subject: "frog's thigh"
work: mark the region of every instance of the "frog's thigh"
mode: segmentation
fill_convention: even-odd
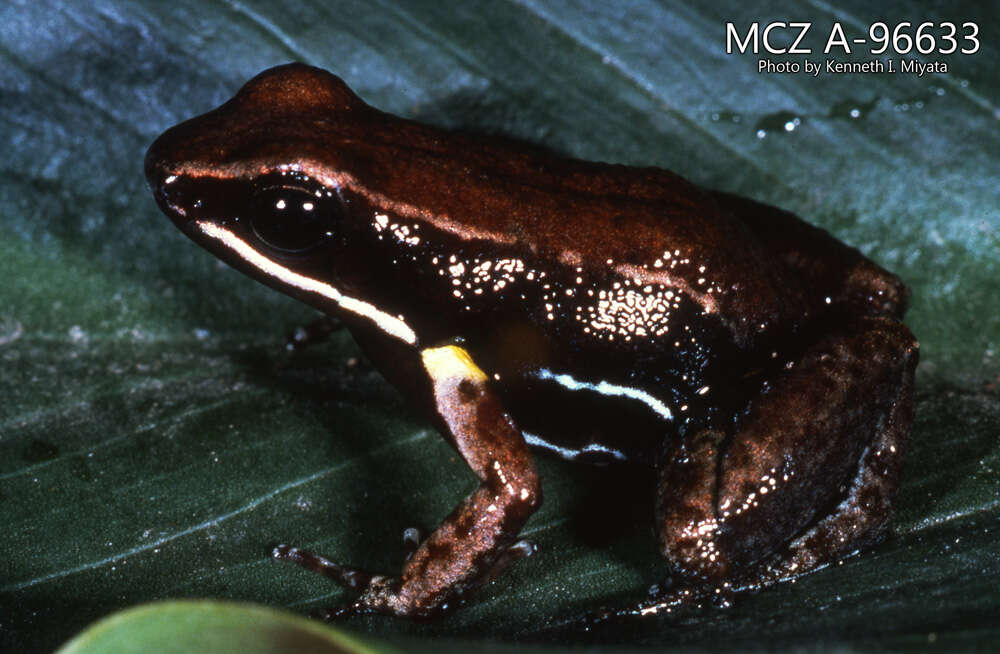
[[[751,403],[750,412],[731,435],[703,432],[688,436],[684,442],[664,454],[659,470],[657,505],[659,535],[664,554],[681,575],[707,580],[735,579],[752,569],[757,581],[800,573],[876,541],[883,532],[899,480],[905,443],[912,417],[913,374],[917,361],[917,345],[906,326],[887,318],[865,318],[813,344],[791,367],[774,379],[772,389]]]
[[[456,345],[425,349],[420,353],[423,366],[430,381],[435,409],[461,455],[480,480],[480,486],[457,507],[418,548],[407,562],[400,579],[386,581],[385,585],[375,584],[360,598],[366,609],[401,615],[428,615],[446,608],[448,601],[483,580],[507,554],[523,525],[541,502],[540,483],[529,451],[521,433],[505,413],[498,398],[489,386],[486,375],[475,365],[466,351]]]
[[[841,242],[827,232],[800,219],[790,212],[743,197],[721,192],[712,192],[713,196],[719,204],[743,222],[771,255],[779,258],[796,275],[812,297],[829,298],[831,304],[851,306],[856,311],[872,315],[878,314],[902,317],[908,305],[909,291],[900,279],[865,257],[856,249]]]

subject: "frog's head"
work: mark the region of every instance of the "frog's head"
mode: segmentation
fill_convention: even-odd
[[[266,71],[247,83],[233,99],[214,110],[168,129],[150,146],[145,159],[145,174],[158,205],[185,234],[226,262],[254,278],[333,314],[354,301],[356,312],[377,320],[378,309],[367,310],[351,297],[351,282],[344,273],[364,265],[356,260],[362,255],[345,246],[353,222],[366,213],[351,204],[364,202],[351,191],[358,168],[365,168],[348,146],[378,113],[359,100],[339,78],[319,69],[293,63]],[[413,338],[406,325],[379,325],[406,340]]]

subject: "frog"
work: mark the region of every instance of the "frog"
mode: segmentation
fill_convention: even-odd
[[[887,534],[911,426],[918,343],[903,321],[911,293],[901,279],[832,235],[785,210],[724,191],[705,189],[665,169],[577,160],[509,137],[436,127],[391,115],[368,105],[335,74],[296,62],[261,72],[218,108],[169,128],[148,148],[144,170],[156,204],[187,237],[239,271],[322,312],[348,329],[367,359],[443,436],[477,478],[477,486],[426,536],[408,532],[409,550],[399,574],[373,574],[291,545],[274,546],[272,557],[298,564],[354,591],[348,601],[319,613],[326,618],[372,613],[413,618],[440,616],[467,601],[471,592],[535,549],[519,533],[543,500],[534,450],[590,465],[633,464],[649,471],[653,532],[668,571],[660,590],[615,614],[657,614],[688,598],[762,587],[810,573],[878,543]]]

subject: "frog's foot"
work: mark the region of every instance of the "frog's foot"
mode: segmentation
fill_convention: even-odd
[[[284,544],[278,544],[273,547],[271,554],[273,558],[294,563],[308,570],[320,574],[347,589],[362,592],[356,601],[318,610],[313,613],[314,617],[329,621],[354,615],[380,613],[405,617],[432,617],[446,612],[453,607],[446,602],[427,607],[413,606],[420,603],[399,596],[404,580],[399,577],[376,575],[338,564],[321,555]],[[532,555],[536,550],[535,544],[521,539],[506,549],[480,578],[470,580],[463,586],[463,592],[493,580],[513,562]],[[419,549],[421,533],[415,527],[404,530],[404,546],[409,550],[406,555],[407,563]]]
[[[289,352],[299,352],[309,347],[325,341],[333,333],[344,326],[337,318],[330,316],[324,316],[307,324],[296,327],[286,340],[285,349]]]
[[[321,555],[303,550],[293,546],[279,544],[272,549],[272,558],[293,562],[308,570],[318,573],[347,589],[361,592],[355,601],[314,611],[312,615],[317,618],[330,621],[355,615],[374,613],[384,613],[401,616],[420,617],[422,614],[402,605],[398,597],[402,579],[393,577],[371,574],[363,571],[338,564]],[[446,611],[448,606],[437,607],[430,615]]]
[[[889,318],[863,318],[839,333],[820,339],[773,379],[770,391],[751,403],[748,414],[732,434],[706,431],[686,437],[680,445],[665,453],[659,468],[657,507],[661,545],[683,586],[714,591],[728,584],[735,590],[753,589],[804,574],[877,542],[884,535],[899,480],[912,414],[913,375],[917,360],[917,345],[907,328]],[[645,613],[667,611],[679,597],[670,594],[636,609]]]
[[[291,545],[283,544],[278,544],[273,547],[271,552],[272,558],[297,564],[304,568],[327,577],[346,588],[355,590],[368,583],[374,575],[352,568],[342,566],[319,554],[307,551]],[[405,556],[404,560],[408,561],[417,550],[423,538],[423,531],[417,527],[411,527],[404,530],[402,537]]]
[[[356,569],[339,565],[323,556],[287,544],[279,544],[273,547],[271,554],[274,559],[293,562],[308,570],[318,573],[349,589],[356,590],[363,587],[371,581],[372,575]]]
[[[356,601],[335,606],[316,610],[311,614],[317,618],[330,621],[351,616],[379,612],[401,615],[411,615],[411,613],[397,610],[385,610],[397,602],[393,602],[393,596],[397,595],[401,580],[397,578],[375,575],[353,568],[340,565],[321,555],[280,543],[272,549],[272,558],[293,562],[308,570],[320,574],[345,588],[362,592]]]

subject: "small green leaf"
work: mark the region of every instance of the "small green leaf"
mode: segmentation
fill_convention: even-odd
[[[120,654],[126,652],[155,652],[159,654],[230,654],[235,651],[244,654],[358,654],[390,651],[385,647],[373,647],[328,626],[285,612],[252,605],[212,601],[174,601],[149,604],[117,613],[94,624],[58,650],[57,654]]]

